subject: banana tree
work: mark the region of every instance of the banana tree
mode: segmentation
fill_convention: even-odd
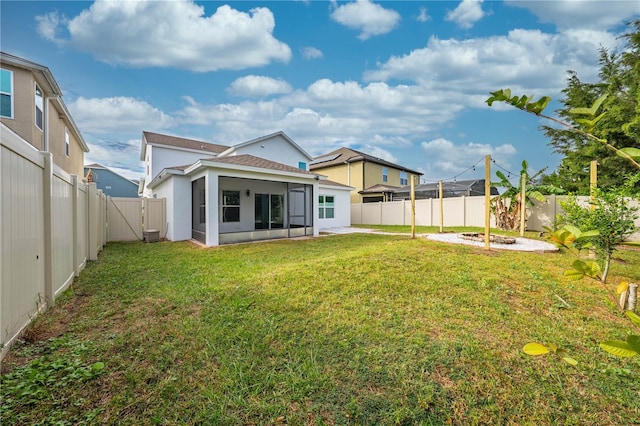
[[[495,197],[491,200],[491,208],[496,220],[496,224],[498,228],[504,230],[517,231],[520,227],[520,217],[522,205],[521,199],[522,195],[522,179],[520,178],[517,186],[513,184],[503,172],[498,170],[495,175],[501,180],[492,183],[491,185],[507,189],[502,194]],[[522,168],[520,172],[520,177],[526,175],[525,192],[525,208],[534,206],[534,201],[546,202],[546,198],[542,193],[553,194],[558,194],[562,192],[559,188],[553,186],[537,184],[539,177],[545,172],[546,167],[531,176],[529,173],[527,160],[523,160],[521,164]]]

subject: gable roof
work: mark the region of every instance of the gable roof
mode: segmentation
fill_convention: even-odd
[[[168,175],[176,174],[180,175],[189,174],[198,169],[218,165],[224,168],[237,169],[260,169],[264,171],[270,171],[282,174],[287,174],[294,173],[300,175],[306,175],[310,178],[320,179],[318,174],[262,158],[247,154],[224,157],[217,157],[201,159],[192,164],[186,165],[168,167],[164,169],[147,185],[152,188],[161,180]]]
[[[217,163],[241,166],[244,167],[249,167],[293,173],[304,174],[315,176],[318,174],[297,168],[262,158],[247,154],[243,154],[241,155],[222,157],[218,157],[200,160],[209,163]]]
[[[361,191],[358,192],[361,194],[376,193],[387,192],[393,192],[399,189],[400,189],[400,187],[382,184],[376,184],[372,186]]]
[[[409,169],[405,167],[371,155],[345,147],[342,147],[332,152],[314,159],[310,164],[310,170],[317,170],[338,165],[360,161],[370,162],[418,175],[423,175],[423,173]]]
[[[313,157],[309,154],[297,144],[287,135],[283,131],[279,131],[271,134],[237,144],[230,147],[220,154],[221,157],[227,156],[235,151],[240,148],[251,145],[263,142],[269,139],[271,139],[277,136],[281,136],[301,153],[311,160]]]
[[[320,185],[323,185],[335,187],[349,189],[354,190],[355,188],[348,185],[347,185],[337,182],[327,179],[321,179],[319,182]]]
[[[94,164],[84,165],[85,173],[86,173],[88,169],[95,170],[104,170],[108,171],[117,176],[137,186],[139,182],[129,179],[122,175],[116,172],[109,168],[97,163],[92,163]]]
[[[140,160],[145,161],[146,144],[162,145],[185,149],[194,150],[212,153],[219,154],[230,148],[229,146],[213,144],[203,141],[156,133],[147,131],[143,131]]]

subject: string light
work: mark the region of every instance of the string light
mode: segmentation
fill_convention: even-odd
[[[483,161],[484,161],[485,157],[482,158],[472,165],[456,175],[445,179],[431,180],[426,178],[422,178],[422,183],[437,183],[440,181],[446,182],[445,181],[456,183],[458,178],[470,171],[476,172],[476,166]],[[499,169],[506,173],[509,180],[513,177],[520,176],[520,173],[516,173],[509,170],[496,162],[495,158],[491,158],[491,162]],[[528,184],[535,185],[535,183],[532,179],[528,179]]]

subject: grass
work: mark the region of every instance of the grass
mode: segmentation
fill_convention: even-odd
[[[49,312],[35,320],[25,336],[26,343],[15,346],[3,364],[1,395],[3,424],[286,424],[290,425],[371,424],[637,424],[640,420],[640,357],[621,360],[598,349],[598,341],[624,337],[630,331],[627,320],[603,301],[603,289],[590,281],[566,281],[561,272],[572,263],[570,255],[491,251],[400,236],[359,234],[201,249],[188,243],[110,243]],[[630,248],[618,251],[610,280],[612,287],[621,279],[640,282],[640,251]],[[529,341],[555,342],[581,363],[575,368],[552,357],[528,357],[520,350]],[[26,386],[33,395],[20,396]]]
[[[398,233],[411,234],[411,225],[351,225],[355,228],[370,229],[391,233]],[[484,227],[444,227],[442,231],[446,233],[453,232],[475,232],[484,233]],[[416,226],[415,234],[439,233],[440,229],[439,226]],[[516,237],[520,236],[519,231],[507,231],[495,229],[490,230],[491,234],[507,235]],[[525,231],[525,238],[537,239],[541,239],[539,231]]]

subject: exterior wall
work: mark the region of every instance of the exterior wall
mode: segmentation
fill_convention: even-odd
[[[13,95],[14,115],[13,119],[2,117],[0,121],[37,149],[41,151],[45,149],[45,132],[35,125],[35,86],[37,82],[44,95],[43,115],[46,121],[45,126],[49,133],[49,150],[53,155],[53,161],[67,173],[82,176],[84,159],[84,152],[80,143],[69,127],[70,145],[69,156],[66,155],[65,129],[67,126],[63,118],[64,111],[60,111],[46,98],[52,94],[45,92],[47,86],[37,81],[34,74],[30,71],[3,63],[1,68],[13,71]]]
[[[71,128],[64,120],[60,118],[62,111],[58,111],[56,107],[50,104],[48,117],[49,129],[49,151],[53,154],[54,162],[69,174],[74,174],[79,176],[83,176],[84,170],[84,152],[79,142]],[[66,151],[65,130],[68,130],[69,136],[69,156],[66,155]]]
[[[38,150],[44,150],[44,136],[43,131],[37,128],[35,124],[35,85],[36,81],[32,72],[19,68],[14,67],[2,62],[1,67],[7,70],[13,71],[13,119],[2,117],[0,121],[24,139]],[[43,90],[42,84],[38,86]]]
[[[361,203],[362,197],[357,193],[365,188],[363,181],[363,161],[350,163],[338,165],[314,170],[316,173],[326,176],[330,180],[355,188],[350,194],[350,203]]]
[[[351,203],[349,190],[339,189],[330,185],[326,186],[319,184],[318,195],[325,195],[334,196],[334,219],[318,219],[318,226],[320,230],[328,228],[341,227],[347,227],[351,225],[350,207]],[[314,205],[318,206],[318,198],[316,195]]]
[[[129,197],[138,198],[138,185],[131,181],[105,168],[97,168],[92,169],[93,179],[99,189],[105,194],[112,197]],[[88,173],[89,168],[85,167],[84,170],[84,176]]]
[[[178,166],[191,164],[200,159],[214,157],[214,154],[210,153],[191,151],[184,151],[172,148],[148,144],[146,150],[147,160],[144,162],[149,165],[149,173],[145,170],[145,189],[143,193],[143,197],[151,197],[152,191],[146,187],[163,169]]]
[[[361,203],[363,197],[358,192],[377,184],[383,184],[400,187],[400,174],[402,170],[370,162],[358,161],[353,163],[337,165],[325,168],[314,169],[318,174],[325,175],[330,180],[356,188],[351,192],[350,199],[352,204],[357,203]],[[383,166],[387,168],[387,174],[388,178],[387,182],[383,182],[382,175]],[[407,178],[409,183],[412,176],[419,176],[407,172]]]
[[[306,170],[309,170],[309,164],[312,160],[301,152],[282,136],[278,135],[272,138],[237,148],[232,155],[240,155],[247,154],[272,161],[298,168],[299,162],[304,162],[308,165]]]
[[[166,219],[167,223],[166,238],[171,241],[181,241],[191,239],[192,216],[191,215],[191,195],[192,191],[191,184],[191,180],[186,176],[179,176],[171,175],[153,189],[153,196],[166,199]]]

